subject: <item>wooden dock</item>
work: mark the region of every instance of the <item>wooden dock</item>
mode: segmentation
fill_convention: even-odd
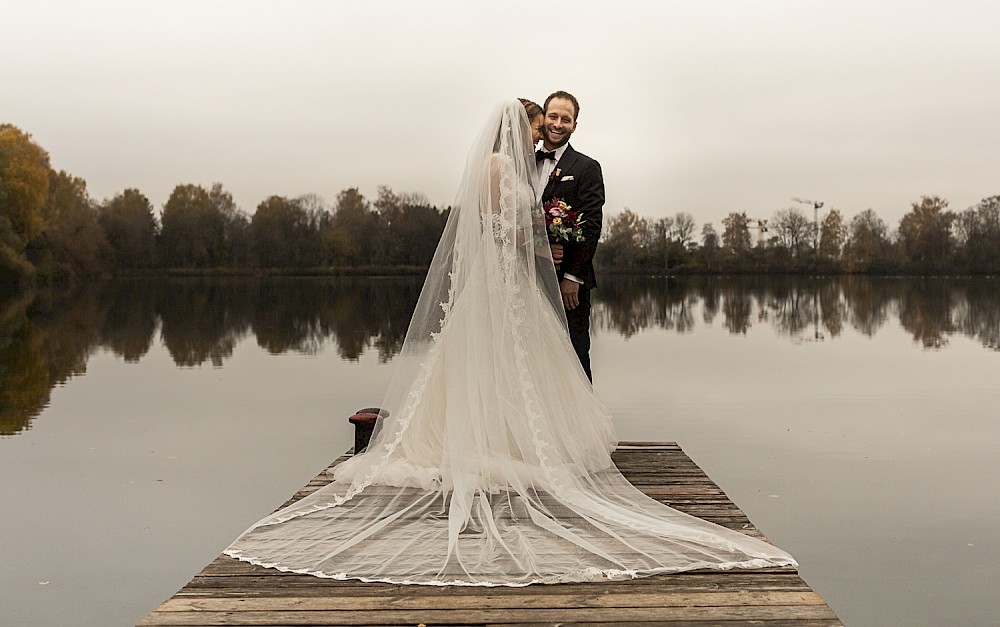
[[[281,572],[253,565],[221,555],[138,624],[142,626],[214,625],[610,625],[753,625],[811,627],[843,625],[821,596],[809,588],[792,567],[725,571],[701,570],[622,581],[578,584],[535,585],[524,587],[463,587],[411,586],[336,580]],[[763,539],[741,510],[724,493],[674,442],[622,442],[613,458],[623,474],[647,495],[695,516]],[[298,500],[331,480],[325,470],[288,501]],[[332,466],[346,459],[346,455],[334,461]]]

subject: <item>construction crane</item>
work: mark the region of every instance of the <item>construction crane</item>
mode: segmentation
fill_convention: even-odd
[[[793,196],[792,201],[813,206],[814,212],[814,233],[818,233],[818,211],[824,206],[824,202],[806,199]]]
[[[814,210],[814,240],[813,244],[814,270],[818,262],[818,237],[819,233],[818,218],[818,210],[825,204],[821,201],[810,200],[797,197],[793,197],[792,200],[799,203],[812,205]],[[814,341],[822,341],[824,336],[819,329],[819,313],[818,288],[814,283],[813,290],[813,315]]]
[[[768,230],[767,226],[768,220],[766,219],[761,219],[747,218],[747,227],[750,229],[757,229],[757,247],[763,247],[764,243],[764,235]]]
[[[793,197],[792,200],[799,203],[813,205],[816,210],[823,207],[824,203],[821,201],[816,201],[797,197]]]
[[[817,253],[819,231],[818,218],[818,210],[823,207],[824,203],[823,201],[816,201],[797,197],[793,197],[792,201],[804,204],[812,205],[814,210],[814,221],[813,244],[814,255]]]

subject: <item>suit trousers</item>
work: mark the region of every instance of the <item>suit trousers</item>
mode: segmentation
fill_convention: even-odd
[[[566,310],[568,329],[572,345],[588,378],[592,382],[591,366],[589,353],[591,344],[590,329],[590,317],[591,309],[590,288],[581,285],[579,292],[579,303],[577,307],[571,310]]]

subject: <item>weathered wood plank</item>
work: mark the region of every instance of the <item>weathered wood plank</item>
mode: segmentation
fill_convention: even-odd
[[[242,611],[288,611],[440,609],[444,610],[493,609],[623,608],[763,606],[822,605],[824,600],[814,592],[737,592],[669,593],[654,594],[621,591],[586,595],[577,594],[499,595],[460,596],[445,594],[423,596],[369,597],[365,596],[281,597],[236,599],[202,598],[172,598],[157,608],[158,612],[195,611],[237,612]]]
[[[214,612],[156,612],[150,618],[157,622],[142,621],[140,625],[365,625],[373,623],[386,624],[430,624],[463,625],[489,622],[507,624],[539,621],[614,622],[625,624],[632,621],[646,621],[685,620],[693,622],[708,620],[729,620],[756,621],[776,619],[837,619],[831,609],[825,605],[804,605],[796,606],[661,607],[651,608],[601,608],[470,610],[455,611],[435,609],[402,610],[282,611]]]
[[[769,627],[844,627],[840,620],[830,619],[814,619],[752,621],[748,623],[744,621],[718,621],[710,620],[693,622],[687,619],[678,620],[638,621],[630,621],[626,624],[630,627],[648,627],[681,626],[695,624],[699,627],[734,627],[745,624],[759,625],[763,624]],[[574,627],[578,626],[595,627],[621,627],[622,623],[618,622],[561,622],[535,623],[518,623],[519,627]],[[484,623],[481,627],[498,627],[504,623]]]

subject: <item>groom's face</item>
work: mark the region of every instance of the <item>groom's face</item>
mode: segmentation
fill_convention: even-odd
[[[544,127],[546,147],[551,150],[559,147],[568,142],[576,127],[576,114],[574,105],[571,100],[560,98],[553,98],[549,103],[545,113],[545,123]]]

